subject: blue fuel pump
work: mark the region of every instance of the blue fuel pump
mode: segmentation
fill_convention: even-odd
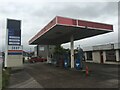
[[[67,69],[69,65],[69,63],[68,54],[66,52],[64,62],[64,68]]]
[[[83,56],[83,50],[81,48],[78,50],[77,57],[75,62],[75,66],[77,70],[79,70],[83,68],[82,62]]]
[[[81,66],[80,59],[76,59],[75,65],[77,70],[80,70],[81,68]]]

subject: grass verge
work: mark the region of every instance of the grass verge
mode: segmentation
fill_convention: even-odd
[[[2,90],[6,88],[8,86],[9,82],[10,74],[11,68],[5,68],[7,69],[3,69],[2,72]]]

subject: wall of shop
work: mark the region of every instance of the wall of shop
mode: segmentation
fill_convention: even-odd
[[[54,47],[56,47],[54,45],[49,45],[48,47],[47,45],[38,45],[34,48],[34,52],[36,57],[37,56],[37,57],[43,57],[43,58],[47,58],[47,50],[48,50],[48,55],[49,57],[52,57],[54,52]],[[49,49],[49,50],[48,49]]]

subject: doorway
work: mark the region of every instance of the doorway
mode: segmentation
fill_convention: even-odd
[[[103,51],[100,51],[100,63],[104,63],[103,58]]]

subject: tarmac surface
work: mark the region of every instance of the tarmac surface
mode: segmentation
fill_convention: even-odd
[[[37,81],[26,72],[25,72],[23,68],[14,68],[14,70],[12,70],[9,84],[8,88],[43,88]]]
[[[80,71],[73,69],[67,69],[67,70],[61,67],[57,67],[53,65],[45,63],[39,62],[41,63],[37,63],[29,64],[29,63],[24,65],[24,68],[16,72],[13,72],[12,76],[11,74],[10,84],[8,88],[118,88],[119,81],[118,80],[118,65],[98,64],[90,63],[86,63],[86,64],[88,67],[89,71],[89,75],[87,77],[84,71]]]

